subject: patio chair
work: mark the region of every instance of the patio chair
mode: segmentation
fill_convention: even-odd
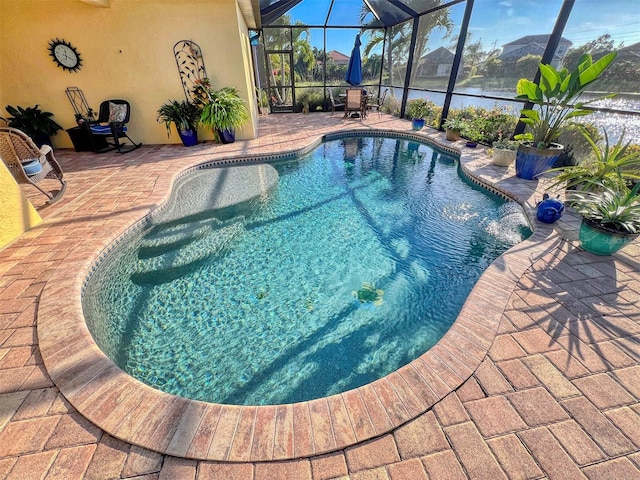
[[[104,138],[107,142],[107,148],[99,150],[100,153],[115,150],[119,153],[126,153],[139,148],[142,144],[136,144],[127,134],[127,124],[130,118],[130,105],[126,100],[114,99],[103,101],[100,106],[97,122],[90,122],[88,126],[92,135]],[[120,142],[120,138],[126,138],[131,144],[129,147]]]
[[[356,89],[347,89],[346,94],[345,114],[344,115],[345,119],[351,112],[351,114],[355,113],[359,114],[362,118],[366,117],[366,97],[363,93],[363,90],[359,88]]]
[[[48,198],[48,204],[54,203],[62,197],[66,188],[66,183],[63,179],[63,172],[55,158],[51,147],[47,145],[38,148],[30,137],[18,129],[7,127],[0,127],[0,157],[18,183],[31,184]],[[47,192],[37,184],[46,178],[57,179],[62,184],[59,191]]]
[[[367,109],[370,110],[376,109],[380,118],[381,114],[381,108],[383,105],[386,98],[386,96],[389,90],[387,87],[383,92],[381,96],[379,96],[377,100],[375,100],[371,103],[367,103]]]
[[[331,88],[327,88],[327,90],[329,97],[332,109],[332,111],[331,115],[335,114],[336,109],[339,108],[344,107],[345,103],[337,103],[334,98],[333,95]]]

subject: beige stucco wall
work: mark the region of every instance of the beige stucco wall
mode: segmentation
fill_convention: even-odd
[[[0,160],[0,248],[4,247],[15,239],[27,230],[41,222],[41,218],[27,198],[3,162]]]
[[[122,98],[131,102],[132,112],[129,131],[134,140],[147,144],[180,143],[176,133],[168,140],[164,125],[156,123],[156,110],[169,99],[183,100],[184,96],[173,53],[173,45],[180,40],[192,40],[201,47],[208,75],[214,87],[232,86],[237,88],[250,108],[253,123],[237,131],[238,138],[254,138],[257,130],[257,112],[253,90],[253,77],[247,27],[235,0],[111,0],[109,8],[98,8],[76,0],[0,0],[0,117],[5,115],[4,105],[39,106],[55,114],[54,119],[66,129],[75,126],[74,112],[64,90],[71,85],[82,89],[90,106],[97,110],[101,101],[111,98]],[[57,66],[49,55],[48,44],[54,38],[63,39],[76,47],[82,57],[82,68],[76,72],[68,72]],[[55,147],[72,147],[67,132],[60,132],[53,138]],[[212,133],[200,130],[200,138],[212,139]]]

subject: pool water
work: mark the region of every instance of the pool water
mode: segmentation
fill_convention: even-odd
[[[276,188],[238,206],[212,210],[207,203],[220,185],[210,179],[215,169],[201,170],[177,182],[171,204],[135,237],[114,250],[99,266],[85,288],[84,303],[86,321],[99,347],[130,375],[158,389],[192,399],[229,404],[256,405],[289,403],[327,396],[367,384],[407,364],[433,346],[451,326],[477,279],[494,259],[531,233],[521,208],[460,178],[457,159],[426,145],[403,139],[376,137],[352,137],[326,142],[301,159],[272,164],[280,175]]]

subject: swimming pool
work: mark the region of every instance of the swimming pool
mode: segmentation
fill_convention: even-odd
[[[100,265],[85,288],[84,305],[87,323],[98,345],[123,369],[146,384],[186,397],[220,403],[255,404],[285,403],[321,397],[366,384],[399,368],[429,349],[450,327],[477,278],[496,257],[530,233],[521,208],[460,179],[455,158],[424,145],[401,139],[378,137],[351,137],[325,143],[303,159],[273,164],[279,176],[277,188],[223,209],[210,210],[221,184],[210,184],[222,171],[202,170],[181,180],[174,188],[173,202],[136,237],[128,240]]]

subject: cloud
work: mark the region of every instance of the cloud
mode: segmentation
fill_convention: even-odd
[[[498,3],[499,6],[508,8],[512,7],[512,3],[508,1],[503,1]]]

